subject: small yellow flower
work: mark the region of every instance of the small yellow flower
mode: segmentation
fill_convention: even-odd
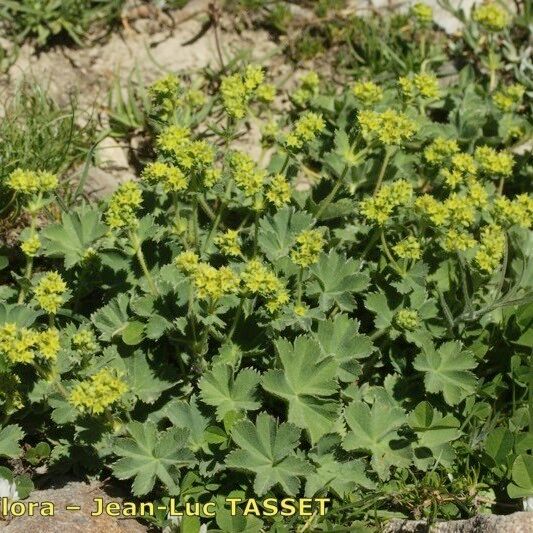
[[[34,289],[35,296],[41,308],[49,314],[56,314],[58,310],[65,301],[65,293],[67,289],[67,286],[60,274],[54,271],[51,271],[44,275],[40,280]]]
[[[467,195],[475,207],[480,208],[485,207],[488,202],[488,194],[483,185],[478,181],[471,179],[468,183]]]
[[[276,311],[285,304],[289,302],[289,295],[281,280],[270,270],[266,267],[257,259],[252,259],[247,263],[244,271],[241,277],[244,285],[244,289],[250,293],[260,295],[266,299],[266,309],[271,313]]]
[[[447,224],[449,215],[448,209],[442,202],[438,201],[432,196],[428,194],[424,194],[416,199],[415,206],[421,213],[428,217],[433,224],[437,226],[441,226]]]
[[[237,257],[241,255],[240,243],[238,231],[230,229],[215,238],[214,242],[225,255]]]
[[[112,374],[110,370],[106,369],[102,369],[88,379],[75,385],[70,393],[69,402],[75,407],[82,412],[86,412],[97,415],[102,413],[109,407],[116,402],[127,392],[128,388],[125,382]]]
[[[56,175],[48,172],[40,171],[34,171],[17,168],[9,175],[6,182],[8,187],[17,193],[26,194],[34,194],[40,192],[49,192],[57,188],[58,184],[58,179]]]
[[[474,259],[479,269],[485,272],[490,273],[494,271],[499,265],[504,253],[506,238],[504,233],[500,226],[494,224],[486,226],[481,230],[480,245]]]
[[[239,288],[240,280],[239,276],[228,267],[224,267],[216,268],[206,263],[199,263],[191,273],[192,280],[198,297],[205,300],[209,299],[216,301],[225,295],[237,292]]]
[[[32,235],[22,242],[20,247],[24,254],[28,257],[35,257],[37,254],[41,246],[41,242],[37,233],[33,233]]]
[[[481,146],[476,148],[474,155],[480,167],[485,173],[507,177],[511,176],[514,164],[514,159],[511,153],[504,151],[497,152],[496,150],[488,146]]]
[[[234,151],[228,155],[228,165],[231,171],[231,175],[237,185],[243,192],[246,197],[252,197],[261,191],[263,187],[266,174],[263,170],[258,170],[252,158],[243,152]]]
[[[420,325],[420,321],[419,316],[417,311],[413,309],[400,309],[396,314],[394,318],[396,324],[399,328],[410,331],[416,329]]]
[[[176,192],[184,190],[187,188],[188,184],[184,174],[178,167],[172,166],[162,162],[154,162],[148,164],[144,169],[142,176],[143,179],[149,183],[156,184],[161,183],[165,192]]]
[[[434,74],[426,73],[422,72],[414,75],[399,77],[398,82],[403,96],[409,99],[414,98],[418,96],[425,99],[437,99],[440,95],[440,91],[438,81]]]
[[[82,353],[87,353],[87,354],[96,352],[98,349],[98,344],[95,339],[94,334],[91,330],[87,329],[82,329],[72,336],[72,347],[76,350]]]
[[[307,112],[296,121],[291,132],[287,135],[285,140],[287,147],[297,149],[302,148],[306,144],[314,141],[319,134],[325,129],[325,123],[321,115],[313,112]]]
[[[489,2],[476,8],[473,15],[473,19],[481,25],[485,30],[493,32],[499,32],[506,28],[510,22],[510,14],[496,2]]]
[[[400,145],[412,138],[418,129],[417,124],[404,114],[389,108],[381,113],[367,110],[363,110],[358,113],[358,119],[363,136],[368,140],[376,139],[387,145]]]
[[[423,25],[427,25],[432,22],[433,18],[433,12],[432,7],[424,3],[415,3],[411,8],[411,12],[418,22]]]
[[[294,263],[302,267],[307,267],[317,262],[319,255],[323,249],[325,244],[325,240],[321,231],[317,229],[303,230],[296,238],[296,247],[291,254],[291,258]]]
[[[462,153],[458,153],[453,155],[451,161],[453,168],[465,176],[475,176],[477,172],[477,165],[474,159],[470,154]]]
[[[460,196],[453,192],[445,201],[444,204],[448,214],[451,223],[465,226],[469,226],[474,222],[475,210],[469,198],[464,196]]]
[[[370,197],[363,200],[359,204],[361,212],[365,218],[380,225],[384,225],[389,219],[395,208],[401,205],[405,205],[410,199],[412,195],[412,187],[406,180],[398,180],[392,183],[383,185],[375,197]]]
[[[197,267],[199,263],[199,256],[195,252],[191,251],[186,251],[179,254],[174,260],[176,265],[183,271],[188,274],[192,273]]]
[[[56,328],[51,328],[38,334],[37,339],[37,346],[41,355],[44,359],[51,360],[55,360],[59,351],[60,347],[59,333]]]
[[[134,226],[137,222],[136,211],[140,206],[142,202],[142,194],[138,185],[133,180],[122,184],[113,195],[110,199],[106,213],[106,221],[109,227],[113,229],[117,229]]]
[[[421,246],[419,241],[413,236],[410,236],[393,246],[393,250],[397,256],[403,259],[407,259],[416,260],[420,259],[421,255]]]
[[[352,92],[356,99],[364,105],[367,106],[371,106],[381,101],[383,97],[383,90],[376,84],[370,81],[365,82],[361,82],[355,83],[352,88]]]
[[[532,225],[533,217],[533,198],[532,198],[526,194],[517,195],[513,201],[508,198],[501,195],[494,200],[494,213],[497,220],[507,225],[515,224],[529,229]]]
[[[455,229],[451,229],[447,231],[441,244],[444,250],[451,252],[465,251],[475,246],[476,242],[474,238],[469,234]]]
[[[525,87],[520,84],[513,84],[493,94],[493,100],[496,106],[503,112],[507,112],[517,108],[521,104],[523,96],[525,92]]]
[[[291,188],[285,177],[281,174],[278,174],[272,178],[269,184],[266,196],[267,199],[278,208],[290,202],[291,198]]]
[[[439,165],[458,152],[459,152],[459,147],[455,139],[446,139],[442,137],[436,137],[430,145],[428,145],[424,151],[424,156],[427,162],[433,165]]]
[[[300,80],[300,87],[291,95],[291,99],[298,105],[302,107],[318,94],[318,90],[320,82],[319,75],[314,71],[308,71]]]

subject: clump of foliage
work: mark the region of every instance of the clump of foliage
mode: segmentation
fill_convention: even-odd
[[[47,91],[32,80],[24,80],[17,88],[14,95],[7,100],[4,110],[4,116],[0,124],[0,197],[3,201],[2,212],[4,217],[12,212],[18,203],[13,190],[5,184],[14,171],[19,168],[35,171],[44,170],[61,175],[85,158],[94,140],[94,130],[91,120],[86,120],[85,127],[80,127],[80,112],[76,100],[72,98],[69,105],[61,106],[48,95]]]
[[[34,38],[38,45],[42,46],[49,43],[53,39],[62,35],[68,36],[74,43],[81,45],[90,26],[96,22],[108,24],[118,19],[125,0],[21,0],[17,1],[3,0],[0,3],[0,20],[7,34],[11,36],[18,42],[22,42],[29,38]]]
[[[514,149],[531,135],[531,107],[526,88],[497,69],[495,77],[465,66],[456,85],[445,87],[427,65],[386,82],[363,78],[339,90],[315,73],[306,73],[291,95],[290,113],[276,111],[276,91],[259,65],[248,65],[222,78],[218,92],[210,98],[170,74],[148,89],[156,125],[155,160],[146,165],[139,181],[126,182],[103,204],[81,204],[37,230],[36,218],[58,213],[50,208],[58,182],[53,173],[21,167],[11,171],[6,183],[30,218],[0,293],[0,397],[4,414],[0,431],[0,454],[26,466],[45,465],[49,475],[66,470],[130,481],[133,496],[164,504],[171,495],[192,502],[216,501],[216,516],[200,518],[208,531],[330,531],[336,526],[354,528],[393,516],[461,518],[501,504],[518,508],[522,497],[532,496],[532,235],[533,206],[527,157]],[[229,520],[223,497],[322,496],[333,500],[326,516],[242,516]],[[262,155],[242,147],[251,121],[262,127]],[[28,480],[7,474],[14,491],[23,492]],[[157,526],[170,525],[164,512],[152,518]],[[267,166],[262,163],[267,148],[272,156]]]

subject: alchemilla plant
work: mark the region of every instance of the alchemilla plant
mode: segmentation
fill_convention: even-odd
[[[533,199],[530,194],[531,165],[521,148],[531,135],[529,89],[493,62],[500,33],[511,25],[511,14],[493,2],[476,9],[471,26],[490,42],[491,68],[465,66],[454,84],[445,85],[427,61],[421,69],[387,82],[361,78],[340,90],[314,72],[303,73],[289,98],[290,111],[279,112],[280,93],[262,66],[251,63],[223,76],[214,95],[191,88],[172,74],[150,86],[155,155],[137,180],[123,183],[104,204],[83,203],[68,211],[58,202],[58,177],[48,172],[16,168],[7,179],[6,190],[27,220],[4,274],[0,305],[1,455],[12,460],[2,475],[21,498],[29,492],[28,473],[39,464],[49,471],[121,479],[137,499],[165,503],[171,495],[183,502],[215,502],[215,516],[200,516],[173,527],[207,527],[207,531],[334,531],[335,526],[354,528],[392,516],[455,518],[521,504],[521,499],[533,495],[533,432],[531,301]],[[259,499],[293,497],[328,498],[328,512],[301,516],[256,512],[239,505],[240,516],[230,519],[224,498]],[[413,12],[422,30],[431,22],[431,12],[419,5]],[[263,133],[260,147],[246,142],[251,126]],[[171,523],[163,511],[151,520],[161,528]]]

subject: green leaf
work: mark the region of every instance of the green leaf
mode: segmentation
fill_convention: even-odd
[[[254,492],[259,496],[263,495],[278,483],[287,494],[294,495],[298,492],[300,484],[299,477],[308,475],[314,471],[313,467],[301,457],[293,454],[299,443],[300,430],[292,424],[283,423],[278,426],[274,418],[265,413],[260,413],[257,417],[255,425],[248,420],[239,421],[235,425],[231,434],[232,438],[240,449],[230,452],[226,459],[226,465],[230,468],[255,472]]]
[[[179,468],[192,465],[194,461],[194,456],[191,451],[186,448],[188,437],[188,431],[183,429],[174,429],[161,433],[157,431],[155,424],[148,422],[131,422],[127,427],[130,437],[116,439],[113,449],[113,453],[120,457],[112,466],[114,475],[120,480],[134,478],[132,487],[134,496],[141,496],[147,494],[153,489],[156,479],[160,480],[171,494],[177,494],[179,489],[175,482]]]
[[[106,233],[107,229],[106,225],[101,221],[101,215],[100,211],[86,205],[82,206],[68,213],[64,212],[62,215],[62,222],[58,224],[53,224],[44,228],[41,233],[44,254],[51,257],[63,257],[66,269],[70,268],[81,261],[89,248]]]
[[[162,392],[173,387],[174,383],[155,376],[154,372],[147,361],[146,357],[141,351],[137,351],[130,357],[123,359],[127,372],[127,382],[131,391],[140,400],[146,403],[152,404],[161,397]]]
[[[459,430],[459,421],[451,414],[443,415],[432,407],[429,403],[424,401],[418,404],[416,408],[411,412],[408,418],[408,422],[410,426],[415,432],[418,438],[418,442],[415,449],[415,463],[421,469],[426,470],[436,462],[448,468],[452,467],[455,457],[455,453],[453,448],[450,443],[460,437],[461,433]],[[428,456],[425,450],[431,450],[431,456]]]
[[[24,437],[24,433],[20,426],[12,424],[4,427],[0,430],[0,456],[4,456],[12,458],[18,457],[21,452],[19,445],[19,441]]]
[[[258,372],[250,368],[246,368],[242,370],[234,377],[232,368],[226,364],[214,365],[212,370],[204,375],[199,382],[200,396],[203,402],[209,405],[216,407],[217,419],[222,420],[228,412],[235,411],[248,411],[257,409],[262,405],[255,399],[255,391],[260,380],[260,376]]]
[[[288,341],[281,339],[276,344],[283,370],[270,370],[263,376],[262,387],[270,393],[287,401],[289,405],[288,410],[288,420],[301,428],[306,429],[309,433],[312,443],[316,442],[324,434],[335,431],[340,407],[337,402],[326,398],[336,393],[338,385],[335,379],[338,365],[332,356],[323,357],[320,352],[320,347],[315,341],[307,337],[297,337],[292,345]]]
[[[138,321],[130,321],[122,331],[122,339],[124,343],[130,346],[135,346],[141,343],[144,338],[144,334],[145,326],[142,322]]]
[[[91,319],[96,328],[101,333],[99,338],[103,341],[112,341],[117,335],[122,335],[128,326],[129,322],[128,309],[129,300],[127,294],[119,294],[119,295],[97,311],[91,315]]]
[[[533,496],[533,455],[523,454],[516,458],[513,464],[511,475],[513,483],[510,483],[507,488],[508,493],[511,498],[524,498]]]
[[[397,431],[406,421],[405,413],[402,409],[381,398],[376,398],[371,408],[364,401],[354,401],[345,409],[345,418],[350,430],[343,440],[342,446],[346,451],[361,450],[369,452],[371,456],[371,465],[382,480],[387,480],[390,476],[390,467],[395,466],[399,468],[408,467],[411,463],[412,452],[410,448],[405,442],[401,441]]]
[[[326,311],[336,304],[341,311],[352,311],[355,307],[355,300],[352,294],[363,291],[369,284],[369,277],[367,273],[360,271],[360,262],[350,259],[332,250],[327,254],[321,254],[318,262],[310,268],[310,272],[314,279],[306,288],[306,294],[312,297],[318,297],[320,308]]]
[[[436,393],[442,392],[445,400],[450,405],[456,405],[475,392],[477,380],[475,376],[470,370],[477,366],[477,362],[471,353],[463,350],[460,342],[452,341],[444,344],[437,350],[432,346],[426,346],[425,350],[416,357],[413,365],[415,369],[425,373],[424,381],[427,392]]]
[[[514,436],[506,427],[498,427],[489,432],[484,442],[484,450],[488,457],[489,458],[484,458],[488,461],[491,468],[495,468],[499,470],[506,470],[511,458],[515,442]]]
[[[366,309],[372,312],[376,315],[374,321],[375,328],[381,330],[391,326],[394,316],[394,311],[390,309],[385,294],[379,292],[368,294],[365,299],[365,305]]]
[[[280,259],[287,257],[290,249],[293,245],[297,234],[311,226],[313,221],[312,216],[305,212],[297,211],[290,207],[286,207],[276,212],[274,216],[263,217],[259,222],[258,244],[261,250],[271,262],[275,262]]]
[[[338,367],[337,372],[337,378],[346,382],[354,381],[360,373],[360,364],[356,361],[367,357],[373,352],[374,347],[369,337],[358,333],[359,329],[359,325],[358,321],[350,319],[347,315],[339,314],[333,320],[319,321],[317,333],[312,335],[319,345],[323,357],[332,356],[337,362]]]
[[[316,472],[307,477],[305,492],[306,497],[311,497],[327,488],[333,490],[338,496],[342,498],[353,492],[359,487],[363,487],[367,489],[371,489],[375,488],[375,484],[367,476],[365,472],[365,465],[363,461],[357,459],[343,462],[337,461],[333,453],[330,453],[319,456],[311,453],[308,457],[317,464]]]
[[[13,323],[22,328],[28,328],[33,325],[33,324],[40,313],[33,310],[26,305],[0,303],[0,324]]]
[[[203,416],[197,406],[196,399],[193,395],[189,403],[182,400],[175,399],[166,404],[162,411],[163,416],[169,419],[172,424],[177,428],[188,429],[189,433],[188,440],[188,447],[195,452],[204,446],[206,442],[205,435],[209,420]]]

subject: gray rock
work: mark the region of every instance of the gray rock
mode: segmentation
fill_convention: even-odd
[[[23,501],[26,505],[30,502],[52,502],[54,506],[55,516],[25,515],[9,519],[5,522],[0,522],[0,530],[7,533],[26,533],[30,531],[42,533],[144,533],[149,530],[136,520],[109,516],[104,514],[100,516],[90,516],[91,511],[95,508],[94,498],[103,498],[105,502],[122,502],[122,498],[110,496],[104,492],[99,483],[87,484],[80,482],[68,482],[63,487],[31,492],[29,499]],[[69,505],[81,506],[81,510],[66,510]]]
[[[428,527],[425,521],[402,520],[394,519],[387,523],[383,529],[383,533],[496,533],[533,533],[533,513],[529,512],[518,512],[508,515],[479,515],[471,519],[446,522],[439,522]]]

